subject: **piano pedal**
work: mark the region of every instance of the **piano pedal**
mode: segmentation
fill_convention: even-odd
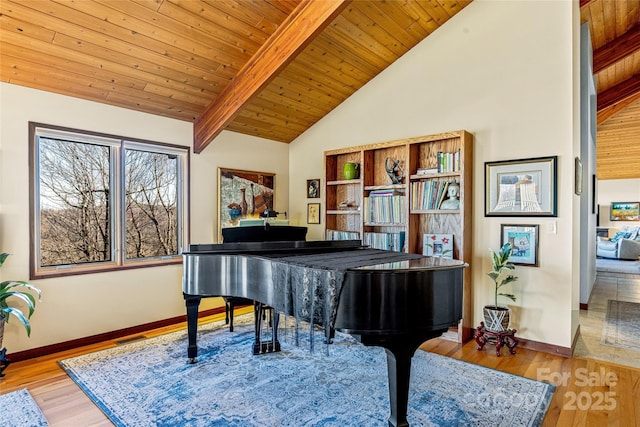
[[[254,342],[253,349],[253,355],[277,352],[281,351],[281,347],[279,341],[274,342],[270,340],[265,342]]]

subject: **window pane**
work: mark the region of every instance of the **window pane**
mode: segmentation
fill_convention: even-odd
[[[125,180],[126,192],[125,199],[126,259],[174,255],[178,255],[178,213],[177,209],[178,191],[178,160],[175,156],[128,149],[125,152]]]
[[[110,148],[104,146],[44,138],[39,138],[39,184],[40,246],[41,266],[51,266],[67,264],[78,264],[101,261],[110,261],[112,256],[111,243],[111,211],[109,166]]]

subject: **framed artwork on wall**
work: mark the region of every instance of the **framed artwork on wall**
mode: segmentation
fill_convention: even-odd
[[[320,203],[308,203],[307,214],[307,223],[310,224],[320,224]]]
[[[557,156],[504,161],[485,162],[485,216],[544,216],[557,217]]]
[[[309,179],[311,180],[307,180],[307,198],[319,198],[320,196],[320,179]]]
[[[610,221],[638,221],[640,218],[640,202],[611,202],[610,217]]]
[[[501,241],[503,246],[506,243],[510,243],[513,249],[512,254],[509,259],[509,262],[518,265],[538,266],[538,225],[507,225],[503,224],[501,227]]]
[[[274,210],[275,173],[271,173],[240,170],[222,168],[218,168],[218,237],[220,242],[223,228],[238,226],[241,219],[260,218],[260,214],[266,210]]]

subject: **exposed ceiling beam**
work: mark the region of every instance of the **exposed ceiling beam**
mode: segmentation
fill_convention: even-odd
[[[623,100],[613,104],[601,110],[597,110],[597,125],[599,126],[606,122],[607,120],[637,101],[640,100],[640,92],[635,93],[635,94],[628,97]]]
[[[640,92],[640,75],[636,75],[602,92],[597,95],[597,111],[599,112],[613,105],[633,96],[639,92]]]
[[[199,153],[233,120],[244,106],[255,96],[287,65],[327,26],[338,16],[351,0],[325,0],[321,1],[303,0],[301,2],[245,65],[238,72],[231,81],[197,119],[194,124],[194,152]]]
[[[593,56],[593,72],[594,74],[612,65],[639,50],[640,50],[640,25],[638,25],[608,43],[595,50]]]

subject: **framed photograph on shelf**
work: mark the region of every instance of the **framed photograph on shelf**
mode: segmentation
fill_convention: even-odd
[[[423,234],[423,255],[434,257],[448,258],[453,259],[453,234]]]
[[[238,226],[241,219],[260,218],[260,213],[266,210],[274,211],[274,204],[275,174],[270,173],[218,168],[218,239],[222,241],[222,229],[225,228]]]
[[[638,221],[640,218],[640,202],[611,202],[610,217],[610,221]]]
[[[307,198],[319,198],[320,196],[320,179],[309,179],[311,180],[307,180]]]
[[[307,212],[307,223],[310,224],[320,224],[320,203],[308,203]]]
[[[557,217],[557,156],[504,161],[485,162],[485,216],[542,216]]]
[[[538,225],[507,225],[503,224],[501,227],[501,239],[502,245],[510,242],[513,249],[512,254],[509,259],[509,262],[518,265],[538,266]]]

